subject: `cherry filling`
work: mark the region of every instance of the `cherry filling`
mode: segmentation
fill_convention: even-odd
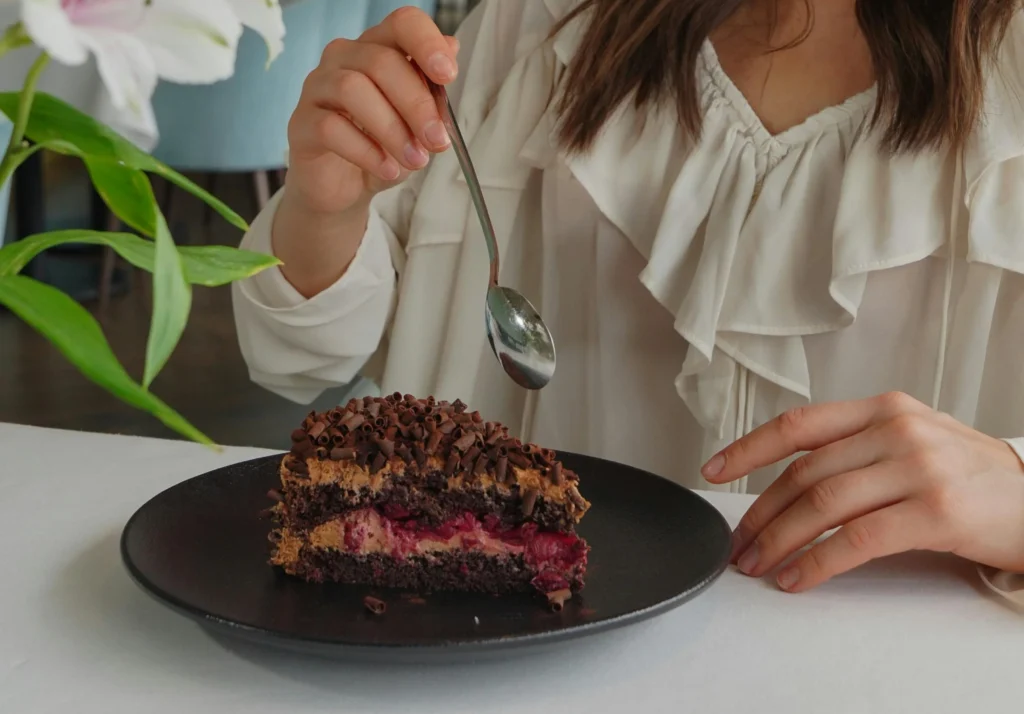
[[[369,509],[348,513],[342,522],[346,550],[354,552],[389,552],[393,557],[401,559],[410,555],[441,550],[457,550],[480,551],[494,555],[522,555],[527,566],[536,574],[531,582],[538,590],[547,593],[582,585],[589,548],[585,542],[574,534],[539,530],[536,524],[528,523],[512,528],[505,527],[495,515],[485,516],[482,522],[468,511],[438,526],[430,527],[421,526],[405,508],[388,504],[379,510]]]

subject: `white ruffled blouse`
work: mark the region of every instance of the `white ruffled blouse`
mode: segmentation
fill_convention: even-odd
[[[985,119],[964,151],[932,151],[893,158],[879,148],[878,133],[868,129],[875,91],[864,92],[776,136],[769,133],[722,69],[709,42],[699,63],[704,129],[699,142],[686,138],[670,110],[638,115],[631,105],[622,107],[586,155],[569,157],[556,146],[553,95],[579,41],[582,17],[551,38],[551,29],[577,0],[491,0],[476,10],[460,31],[462,75],[451,92],[488,201],[503,257],[501,282],[522,290],[543,314],[556,340],[559,364],[555,380],[542,392],[525,394],[504,377],[487,344],[481,315],[489,268],[486,249],[456,157],[449,151],[406,184],[378,197],[360,250],[343,279],[307,301],[274,269],[235,286],[235,308],[241,346],[255,382],[301,403],[364,372],[383,390],[462,399],[540,444],[633,464],[696,488],[706,488],[698,469],[714,452],[790,407],[901,390],[1023,451],[1024,387],[1024,112],[1014,97],[1024,97],[1024,15],[1015,20],[989,87]],[[254,224],[242,247],[268,252],[277,196]],[[781,472],[781,464],[725,488],[759,491]],[[1002,573],[1001,590],[1020,587]]]

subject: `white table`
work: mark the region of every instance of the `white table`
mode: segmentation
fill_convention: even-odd
[[[787,596],[767,583],[728,573],[700,598],[646,625],[568,645],[561,654],[458,667],[394,667],[344,664],[219,643],[197,626],[157,604],[130,582],[119,559],[118,538],[123,524],[140,504],[171,484],[215,467],[267,453],[234,447],[221,454],[183,443],[54,431],[0,424],[0,659],[0,711],[5,714],[80,713],[262,713],[429,714],[662,712],[856,714],[1020,711],[1024,703],[1024,618],[982,590],[970,565],[942,557],[910,556],[867,567],[808,595]],[[750,499],[709,493],[709,499],[735,524]]]

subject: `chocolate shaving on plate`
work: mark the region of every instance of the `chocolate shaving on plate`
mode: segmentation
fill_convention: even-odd
[[[570,589],[564,589],[545,594],[553,612],[560,612],[564,607],[565,603],[569,601],[572,597],[572,593]]]
[[[366,596],[363,601],[366,608],[375,615],[382,615],[387,611],[387,606],[385,602],[373,596]]]

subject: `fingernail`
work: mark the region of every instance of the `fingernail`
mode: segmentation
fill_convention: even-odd
[[[405,146],[404,155],[406,163],[413,168],[421,168],[428,163],[429,157],[426,151],[414,143],[410,143]]]
[[[401,168],[395,160],[389,157],[381,165],[379,171],[381,178],[387,181],[395,181],[401,176]]]
[[[446,55],[439,52],[432,56],[428,61],[428,68],[433,75],[438,78],[444,80],[449,80],[455,77],[456,67],[453,61]]]
[[[447,147],[450,142],[449,135],[441,121],[433,120],[426,125],[424,129],[424,135],[428,142],[435,148],[442,148]]]
[[[759,549],[756,541],[740,558],[737,565],[740,571],[747,575],[751,575],[757,566],[759,558]]]
[[[713,478],[722,472],[725,465],[725,458],[722,454],[718,454],[711,459],[702,469],[702,475],[707,479]]]
[[[790,568],[782,572],[777,579],[777,583],[782,590],[790,590],[800,580],[800,571],[796,568]]]

